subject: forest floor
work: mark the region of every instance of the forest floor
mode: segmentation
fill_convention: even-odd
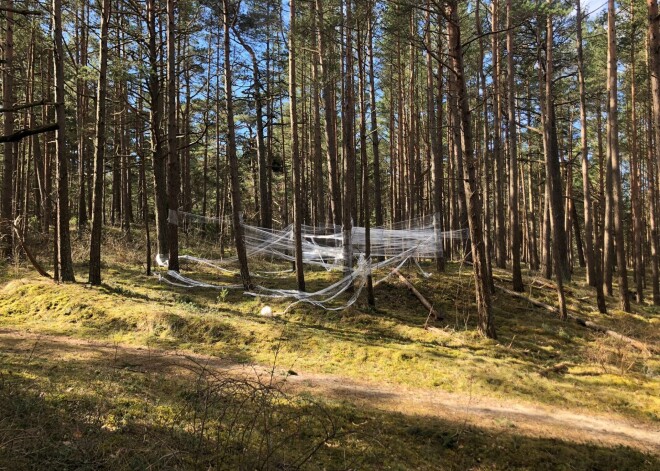
[[[469,267],[451,262],[446,272],[424,278],[412,267],[403,270],[415,285],[446,317],[426,330],[427,312],[402,284],[392,279],[376,288],[377,309],[370,309],[363,300],[341,313],[298,305],[285,315],[265,317],[258,314],[266,303],[281,313],[288,304],[244,296],[241,291],[183,290],[143,276],[143,245],[111,233],[105,245],[104,286],[92,289],[83,283],[58,285],[37,276],[24,264],[0,267],[0,469],[206,469],[210,467],[290,469],[302,464],[305,469],[655,469],[660,465],[660,358],[649,351],[639,350],[622,341],[555,318],[553,314],[497,291],[494,310],[498,341],[482,339],[475,332],[472,277]],[[578,272],[567,288],[569,306],[574,313],[652,346],[660,344],[660,308],[636,303],[632,315],[615,310],[616,300],[608,297],[608,315],[596,313],[594,297]],[[552,304],[556,295],[547,282],[526,276],[527,296]],[[327,286],[337,275],[313,270],[307,276],[310,291]],[[77,279],[84,279],[86,243],[75,242]],[[282,274],[262,283],[289,289],[296,284],[292,274]],[[192,271],[195,276],[234,284],[236,279]],[[507,285],[506,271],[497,271],[497,284]]]

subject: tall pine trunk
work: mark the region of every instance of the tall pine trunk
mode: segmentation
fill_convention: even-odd
[[[524,290],[521,269],[521,247],[519,221],[518,195],[519,191],[518,172],[518,141],[516,118],[515,95],[515,73],[513,55],[513,27],[511,19],[511,6],[512,0],[507,0],[506,10],[507,14],[507,33],[506,37],[507,53],[507,102],[509,139],[508,143],[509,151],[509,219],[511,234],[511,247],[513,286],[514,291],[520,292]]]
[[[296,13],[295,8],[295,0],[289,0],[290,13],[289,50],[289,85],[291,141],[294,200],[294,235],[296,275],[298,290],[305,291],[305,284],[302,245],[302,220],[303,216],[301,178],[301,168],[298,131],[296,69],[295,28],[296,28],[295,17]]]
[[[460,127],[464,163],[462,174],[465,188],[469,229],[473,256],[476,301],[478,313],[478,328],[480,333],[490,338],[496,338],[496,332],[492,317],[491,295],[486,264],[486,255],[483,242],[483,231],[481,215],[482,209],[482,202],[476,178],[477,170],[477,163],[474,153],[470,105],[469,106],[464,74],[463,56],[457,0],[449,0],[448,5],[448,21],[449,52],[451,60],[457,96],[456,119],[455,125]]]
[[[6,259],[11,257],[13,248],[12,225],[13,215],[12,208],[13,204],[12,189],[14,169],[14,153],[16,145],[12,142],[4,142],[3,176],[0,200],[0,257]],[[14,28],[13,7],[13,0],[9,0],[4,4],[7,8],[5,25],[4,60],[2,75],[3,83],[3,108],[9,108],[13,107],[13,32]],[[4,125],[3,132],[7,136],[13,133],[13,112],[3,112]]]
[[[231,56],[231,41],[230,34],[235,12],[231,11],[232,7],[230,0],[223,0],[224,10],[223,14],[224,32],[224,68],[226,103],[227,135],[227,154],[229,163],[232,205],[232,218],[236,250],[239,263],[242,282],[245,289],[252,289],[252,283],[248,265],[242,218],[242,207],[239,168],[239,164],[236,149],[236,135],[234,117],[233,92],[233,80]]]
[[[88,282],[92,285],[101,285],[101,251],[103,216],[104,156],[105,152],[107,85],[107,73],[108,53],[107,49],[111,2],[110,0],[102,0],[101,23],[99,47],[99,75],[97,87],[96,112],[96,127],[94,147],[93,193],[92,206],[92,221],[90,247],[89,273]]]
[[[653,130],[654,146],[650,147],[651,158],[649,160],[649,166],[653,166],[650,173],[655,176],[652,180],[651,195],[652,200],[651,211],[651,239],[653,274],[652,283],[653,300],[655,305],[660,305],[660,283],[658,271],[658,231],[655,211],[657,201],[658,171],[660,167],[660,53],[660,18],[657,0],[647,0],[648,11],[649,71],[653,108],[652,112],[653,118],[651,125]]]
[[[168,269],[179,272],[178,245],[178,212],[181,176],[177,140],[177,127],[176,98],[178,93],[176,67],[176,20],[175,16],[176,0],[167,0],[167,134],[167,185],[168,221],[167,233],[168,251]]]
[[[607,74],[608,96],[608,119],[607,123],[608,157],[612,172],[612,207],[614,236],[616,244],[616,256],[619,290],[620,308],[626,312],[630,312],[630,303],[629,299],[623,224],[623,196],[621,178],[618,131],[618,119],[617,96],[618,90],[617,79],[616,31],[615,27],[616,17],[614,0],[608,0],[608,59]]]
[[[56,202],[56,271],[58,281],[67,282],[75,281],[71,251],[70,236],[69,180],[68,173],[68,160],[65,147],[65,98],[64,53],[62,25],[62,0],[53,0],[53,23],[54,53],[55,105],[56,121],[58,125],[55,136],[56,180],[56,191],[57,195]]]

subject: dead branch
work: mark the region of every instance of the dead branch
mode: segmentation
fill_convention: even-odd
[[[590,321],[581,318],[574,314],[569,312],[568,317],[579,325],[595,331],[600,332],[629,344],[641,351],[647,352],[648,351],[656,353],[660,352],[660,348],[656,347],[626,336]],[[540,307],[556,314],[559,314],[559,310],[555,307],[531,298],[521,293],[516,292],[499,285],[494,286],[507,294],[526,301],[535,306]]]
[[[17,142],[27,137],[34,135],[48,132],[57,130],[59,127],[57,123],[53,123],[51,124],[44,125],[34,128],[26,128],[6,136],[0,136],[0,143],[13,142]]]
[[[25,243],[17,227],[15,222],[12,222],[12,226],[14,230],[15,235],[20,245],[30,262],[40,275],[50,279],[52,279],[49,273],[47,273],[32,254]]]
[[[0,113],[15,112],[25,109],[44,105],[49,104],[46,100],[40,100],[40,101],[29,103],[19,104],[12,107],[6,107],[0,108]]]
[[[407,287],[409,291],[415,295],[422,304],[429,312],[429,317],[432,317],[436,320],[443,320],[443,315],[436,310],[431,304],[410,282],[403,274],[401,274],[397,268],[392,269],[392,273],[397,275],[400,281],[402,281]],[[427,323],[428,325],[428,318]]]
[[[28,16],[30,15],[39,16],[43,13],[40,12],[35,10],[21,9],[17,9],[4,6],[0,6],[0,11],[13,13],[16,14]]]

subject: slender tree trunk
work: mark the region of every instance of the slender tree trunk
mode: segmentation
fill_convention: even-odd
[[[178,211],[180,191],[180,167],[177,140],[176,99],[178,93],[176,67],[176,24],[175,11],[177,0],[167,0],[167,80],[168,84],[167,129],[167,180],[168,226],[167,230],[168,252],[168,269],[179,272],[178,239]]]
[[[289,86],[291,138],[292,162],[294,194],[294,234],[296,275],[298,288],[299,291],[305,291],[305,284],[302,245],[302,220],[303,216],[300,159],[298,128],[296,70],[296,58],[295,37],[296,19],[295,0],[289,0],[290,17],[289,44]]]
[[[426,55],[427,67],[427,109],[429,122],[428,127],[431,157],[431,175],[433,222],[436,251],[436,267],[438,271],[444,271],[445,265],[442,230],[442,136],[441,127],[442,119],[438,120],[436,109],[436,94],[438,90],[435,85],[432,54],[430,50],[432,45],[430,0],[426,2],[428,7],[426,30],[426,38],[428,50]],[[442,64],[438,61],[438,80],[442,82]],[[440,102],[440,115],[442,118],[442,106]]]
[[[515,102],[515,73],[513,55],[513,27],[511,19],[512,0],[507,0],[506,8],[507,16],[507,36],[506,40],[507,48],[507,93],[509,152],[509,219],[511,234],[511,249],[513,284],[513,290],[521,293],[524,289],[521,270],[521,246],[520,239],[518,197],[519,180],[518,173],[518,143]]]
[[[86,196],[86,185],[85,170],[87,157],[86,154],[87,149],[85,145],[86,135],[85,131],[87,118],[87,106],[88,100],[86,95],[88,92],[87,81],[79,76],[76,83],[77,89],[76,99],[77,101],[76,116],[77,130],[77,158],[78,180],[78,208],[77,215],[78,237],[82,237],[82,229],[88,224]],[[88,48],[86,16],[85,14],[87,7],[85,2],[80,2],[80,10],[76,15],[77,51],[77,57],[78,67],[87,67]]]
[[[322,90],[322,97],[324,106],[325,132],[327,151],[327,158],[329,173],[328,181],[330,186],[331,200],[331,210],[333,217],[333,223],[340,226],[342,222],[342,214],[341,189],[339,179],[336,125],[336,107],[333,88],[334,81],[330,69],[326,40],[326,30],[324,26],[324,19],[323,0],[315,0],[315,4],[317,17],[317,38],[319,50],[320,64],[320,72],[323,83]]]
[[[491,155],[489,155],[489,150],[491,141],[490,136],[490,132],[488,106],[488,93],[484,63],[485,51],[483,29],[480,15],[481,7],[480,1],[475,8],[475,16],[476,30],[479,37],[478,72],[479,84],[482,96],[482,126],[483,152],[481,156],[482,163],[484,194],[488,196],[491,186],[491,179],[493,164]],[[494,285],[492,282],[492,267],[493,253],[491,233],[487,230],[484,230],[484,241],[485,247],[488,277],[491,282],[491,292],[494,292]],[[486,199],[484,202],[484,226],[488,228],[491,223],[491,205]],[[442,118],[438,121],[442,125]],[[438,96],[442,96],[441,92]]]
[[[495,194],[495,242],[497,267],[506,268],[506,233],[504,209],[504,193],[505,189],[504,168],[505,164],[502,149],[502,109],[500,91],[500,60],[499,27],[499,0],[491,0],[492,16],[492,33],[491,37],[493,74],[492,72],[494,130],[493,149],[495,168],[495,180],[494,184]]]
[[[448,16],[449,48],[457,95],[458,104],[457,108],[458,112],[457,121],[460,126],[464,160],[463,173],[465,191],[468,196],[467,201],[468,222],[472,246],[476,301],[478,312],[478,327],[481,334],[491,338],[497,338],[491,312],[491,302],[490,285],[486,268],[486,254],[484,249],[481,218],[482,202],[476,179],[476,161],[473,148],[471,114],[465,82],[459,18],[457,0],[448,0]]]
[[[343,259],[346,274],[351,274],[353,261],[352,238],[353,214],[356,198],[355,163],[354,118],[355,102],[354,98],[353,65],[353,45],[352,41],[353,33],[352,0],[345,0],[345,15],[344,19],[345,37],[345,62],[343,106],[342,115],[342,133],[344,160],[343,164],[344,170],[344,198],[342,203]]]
[[[660,18],[657,0],[647,0],[649,22],[648,26],[650,86],[653,106],[653,118],[652,122],[654,145],[650,146],[651,159],[649,159],[649,167],[652,167],[650,173],[654,176],[651,194],[651,242],[653,273],[652,285],[654,305],[660,305],[660,284],[658,270],[658,231],[656,217],[658,191],[658,171],[660,167],[660,53]]]
[[[68,163],[65,146],[65,107],[64,54],[62,24],[62,0],[53,0],[53,17],[54,53],[55,105],[56,121],[58,125],[55,135],[56,177],[56,189],[57,197],[56,201],[57,213],[56,239],[57,267],[58,281],[65,282],[75,282],[71,251],[69,221],[70,223]]]
[[[545,191],[549,198],[550,225],[552,232],[553,245],[552,250],[552,258],[555,271],[556,284],[557,288],[560,318],[563,320],[568,319],[563,284],[565,273],[561,258],[561,254],[566,252],[566,238],[564,228],[563,208],[558,150],[553,84],[553,36],[554,32],[552,15],[548,14],[546,21],[546,62],[545,93],[545,119],[544,132],[546,152],[546,178],[549,183],[549,191]],[[553,0],[548,0],[549,4]]]
[[[108,39],[108,27],[110,19],[111,0],[102,0],[101,23],[99,49],[99,77],[97,86],[96,109],[96,131],[94,149],[93,195],[92,204],[92,221],[90,247],[90,257],[88,282],[92,285],[101,285],[101,251],[103,216],[104,155],[105,151],[107,87]]]
[[[271,228],[272,224],[271,203],[268,197],[268,167],[266,147],[264,137],[263,114],[263,102],[261,90],[262,86],[258,58],[253,48],[246,43],[239,34],[235,33],[237,38],[241,44],[249,54],[252,62],[252,68],[255,106],[256,111],[257,151],[258,168],[259,176],[258,180],[259,196],[259,214],[261,226],[265,228]]]
[[[1,210],[0,217],[0,257],[6,259],[10,258],[12,254],[13,240],[12,222],[13,218],[12,209],[13,205],[12,190],[14,171],[14,163],[15,143],[7,141],[4,145],[3,168],[3,179],[0,203]],[[3,86],[3,107],[8,108],[13,107],[13,79],[14,75],[13,64],[13,35],[14,25],[13,0],[5,0],[4,5],[7,9],[5,16],[6,20],[5,24],[4,61],[2,72]],[[4,124],[4,135],[12,134],[14,117],[12,112],[3,112]]]
[[[375,0],[370,5],[368,29],[368,38],[367,42],[369,61],[370,110],[370,131],[372,143],[374,182],[374,198],[375,224],[379,227],[383,225],[384,221],[384,214],[382,202],[382,190],[380,160],[379,137],[377,118],[376,99],[376,88],[374,60],[374,19],[376,4]]]
[[[634,10],[634,1],[631,0],[629,7],[631,18],[630,69],[630,160],[631,168],[630,172],[633,237],[634,273],[636,296],[636,303],[642,303],[644,298],[644,269],[642,239],[645,231],[643,226],[644,216],[642,210],[643,196],[642,198],[640,179],[641,179],[640,160],[638,145],[637,110],[636,71],[636,30]]]
[[[578,81],[580,101],[581,150],[583,193],[584,221],[584,248],[586,267],[586,279],[588,284],[592,286],[596,286],[595,277],[595,268],[593,242],[593,221],[591,197],[591,186],[589,172],[587,129],[586,96],[583,51],[582,30],[583,12],[581,7],[580,0],[576,0],[576,8],[577,10],[576,19],[577,41],[576,39],[578,68]],[[603,290],[601,285],[598,289]]]
[[[252,283],[248,265],[242,218],[242,206],[238,159],[236,149],[236,139],[234,118],[232,65],[231,60],[231,42],[230,33],[234,17],[231,16],[232,6],[229,0],[223,0],[224,10],[223,14],[224,30],[224,67],[225,83],[227,130],[227,155],[229,160],[232,202],[232,217],[236,250],[240,268],[241,278],[245,289],[252,289]]]
[[[313,162],[313,185],[314,189],[313,194],[313,199],[316,210],[314,214],[314,225],[320,227],[325,224],[327,215],[325,201],[323,154],[321,134],[321,105],[319,71],[319,64],[318,54],[313,54],[311,59],[312,79],[312,95],[311,99],[312,111],[311,133]],[[315,27],[316,15],[313,19]]]
[[[608,0],[608,125],[608,152],[612,170],[613,207],[614,231],[615,235],[617,270],[619,281],[619,288],[620,308],[626,312],[630,312],[630,305],[628,289],[623,222],[623,199],[620,164],[618,132],[617,81],[616,32],[615,28],[616,14],[614,0]]]
[[[364,256],[369,266],[367,274],[367,297],[369,306],[375,306],[375,300],[372,273],[370,268],[371,260],[371,242],[370,225],[371,227],[370,191],[367,149],[367,130],[366,99],[366,63],[364,55],[364,49],[361,43],[361,34],[360,27],[358,27],[357,35],[358,39],[358,46],[357,50],[358,60],[359,86],[358,84],[359,101],[360,123],[359,131],[360,139],[362,198],[362,204],[363,224],[365,232],[365,252]]]
[[[158,258],[162,261],[168,252],[167,232],[168,228],[166,174],[167,155],[165,149],[163,131],[164,103],[162,86],[161,82],[157,25],[159,7],[156,0],[147,0],[146,6],[147,12],[149,69],[148,85],[150,102],[150,130],[154,180],[156,227],[157,250]]]

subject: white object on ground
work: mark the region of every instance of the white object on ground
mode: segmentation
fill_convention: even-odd
[[[260,312],[260,315],[265,316],[272,316],[273,314],[272,308],[269,306],[267,305],[263,307]]]

